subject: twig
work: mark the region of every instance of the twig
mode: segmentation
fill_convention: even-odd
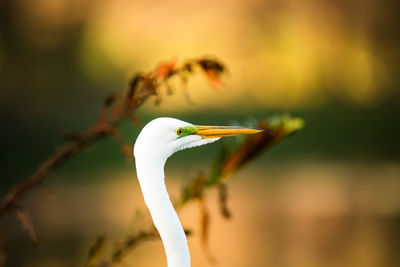
[[[168,80],[176,76],[185,79],[192,74],[195,67],[201,68],[213,87],[216,83],[216,76],[218,79],[225,69],[224,65],[215,59],[200,58],[185,61],[178,66],[176,60],[159,64],[154,70],[148,73],[138,73],[132,79],[129,85],[128,91],[124,97],[120,94],[113,94],[106,98],[104,102],[104,109],[99,114],[97,123],[96,123],[80,133],[76,133],[64,135],[67,143],[61,146],[56,148],[52,155],[40,164],[38,168],[28,180],[11,188],[2,199],[0,206],[0,218],[10,211],[15,211],[16,216],[23,222],[24,227],[28,229],[30,236],[36,240],[35,232],[27,213],[18,203],[25,197],[38,185],[42,183],[49,173],[72,157],[78,154],[107,136],[112,136],[118,139],[119,135],[117,128],[120,123],[126,119],[133,121],[138,121],[134,113],[149,97],[153,95],[157,97],[157,102],[161,101],[160,87],[167,84]],[[205,66],[205,62],[209,62]]]
[[[141,106],[151,95],[158,95],[158,88],[168,80],[174,76],[186,76],[192,73],[193,68],[196,64],[209,73],[212,73],[214,79],[224,71],[225,67],[215,59],[200,58],[187,61],[180,67],[166,63],[160,65],[153,71],[147,74],[138,74],[134,76],[130,84],[124,103],[116,107],[114,102],[119,98],[115,93],[105,99],[105,106],[110,107],[114,105],[114,109],[108,117],[78,134],[74,134],[73,140],[68,143],[57,148],[51,156],[41,164],[34,174],[24,183],[15,186],[8,191],[2,201],[0,208],[0,218],[8,211],[13,204],[19,201],[23,198],[36,186],[41,183],[48,174],[58,166],[65,162],[70,158],[96,143],[98,141],[106,136],[115,134],[117,126],[124,120],[133,116],[135,110]],[[204,62],[209,62],[206,66]]]
[[[0,267],[3,267],[5,264],[7,256],[6,252],[7,246],[6,238],[4,234],[0,231]]]

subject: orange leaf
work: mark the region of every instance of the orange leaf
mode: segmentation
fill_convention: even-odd
[[[213,88],[218,88],[222,86],[223,84],[221,79],[221,75],[226,71],[226,67],[221,63],[218,61],[213,59],[203,58],[196,61],[203,70],[210,84]]]
[[[205,72],[205,73],[208,80],[212,88],[217,89],[223,86],[223,83],[221,79],[220,78],[219,73],[212,69],[210,69]]]
[[[155,78],[162,79],[164,79],[172,75],[176,68],[178,60],[175,58],[170,61],[164,62],[159,63],[154,72]]]

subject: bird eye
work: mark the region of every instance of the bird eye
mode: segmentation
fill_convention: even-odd
[[[176,131],[177,136],[178,135],[181,135],[183,131],[183,129],[182,128],[178,128]]]

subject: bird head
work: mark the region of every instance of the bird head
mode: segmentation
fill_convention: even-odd
[[[134,150],[135,159],[139,157],[151,158],[157,158],[161,157],[166,159],[174,153],[181,150],[188,148],[199,146],[217,141],[222,137],[257,133],[263,131],[258,129],[238,127],[234,126],[204,126],[194,125],[177,119],[164,117],[152,120],[142,129],[135,143]]]

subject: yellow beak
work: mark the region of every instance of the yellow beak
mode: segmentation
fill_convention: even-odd
[[[240,135],[254,134],[257,133],[264,131],[260,129],[251,128],[247,128],[234,126],[198,126],[198,130],[194,133],[201,136],[204,138],[209,138],[226,137]]]

